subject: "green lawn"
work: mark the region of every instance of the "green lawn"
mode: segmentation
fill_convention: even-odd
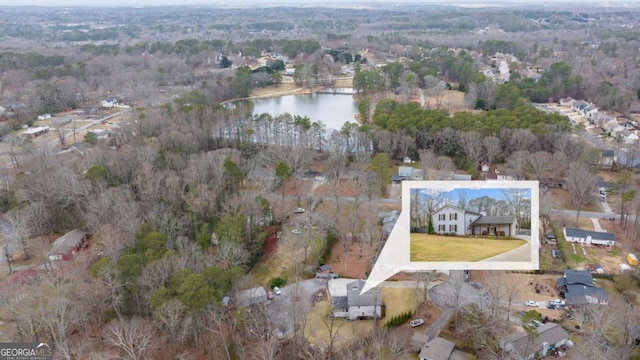
[[[432,262],[453,261],[457,262],[468,261],[479,261],[509,251],[526,244],[526,241],[518,239],[493,239],[469,237],[448,236],[444,236],[432,234],[426,234],[412,233],[410,236],[410,261],[425,262]]]

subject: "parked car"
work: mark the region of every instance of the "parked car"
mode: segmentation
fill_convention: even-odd
[[[293,212],[296,213],[304,213],[306,210],[303,208],[298,207],[294,209]]]
[[[531,300],[525,302],[525,305],[531,307],[539,307],[539,303]]]
[[[276,295],[281,295],[282,293],[281,289],[279,287],[275,286],[273,289],[273,291],[275,294]]]
[[[420,319],[415,319],[411,321],[410,322],[410,326],[413,328],[420,326],[424,324],[424,320],[419,318]]]
[[[556,304],[555,304],[551,302],[548,302],[546,308],[549,309],[556,309]]]
[[[290,231],[294,234],[301,234],[302,232],[301,230],[296,228],[297,229],[293,229]]]
[[[267,290],[267,298],[268,300],[272,300],[274,298],[274,294],[273,291],[269,290]]]

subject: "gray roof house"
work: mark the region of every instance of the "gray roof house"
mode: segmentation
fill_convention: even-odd
[[[560,293],[565,299],[567,305],[571,306],[593,304],[605,305],[608,304],[608,295],[605,289],[601,288],[595,286],[595,282],[590,271],[586,270],[582,271],[566,269],[564,273],[564,277],[557,279],[557,286]]]
[[[436,337],[427,342],[422,348],[419,354],[419,360],[449,360],[450,357],[454,349],[455,344],[452,342],[442,338]]]
[[[532,340],[525,331],[510,335],[500,340],[500,347],[505,351],[510,353],[510,358],[518,360],[528,360],[536,358],[542,358],[551,354],[554,349],[565,344],[568,340],[568,336],[566,332],[559,324],[551,323],[545,323],[537,328],[536,331],[539,334]]]
[[[77,251],[86,246],[86,233],[80,230],[75,229],[56,239],[57,240],[52,243],[52,247],[49,253],[49,260],[67,260]]]
[[[577,228],[566,227],[562,229],[566,241],[571,242],[576,242],[586,244],[595,245],[614,246],[616,239],[613,233],[585,230]]]
[[[382,309],[383,306],[381,290],[373,289],[366,292],[367,293],[360,294],[365,284],[365,280],[341,279],[331,279],[329,282],[329,296],[334,317],[346,318],[350,320],[356,320],[362,318],[382,317]]]

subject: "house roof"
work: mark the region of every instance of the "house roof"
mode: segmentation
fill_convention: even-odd
[[[502,342],[504,347],[509,343],[513,345],[513,350],[517,352],[522,357],[526,357],[537,352],[542,348],[542,344],[545,343],[552,345],[556,344],[568,338],[566,331],[558,324],[552,323],[545,323],[537,328],[536,331],[539,334],[533,339],[529,339],[527,332],[520,332],[506,337]]]
[[[71,231],[60,237],[52,244],[52,248],[49,254],[52,255],[63,255],[68,254],[71,249],[79,245],[84,237],[86,232],[76,229]]]
[[[574,305],[582,305],[596,302],[595,299],[599,302],[607,302],[608,298],[608,295],[605,289],[597,287],[592,286],[588,286],[577,284],[569,284],[565,293],[565,300],[567,304]],[[588,299],[592,298],[593,300]]]
[[[473,222],[472,223],[471,225],[475,225],[488,224],[486,225],[495,224],[513,224],[515,221],[515,216],[481,216]]]
[[[448,360],[454,348],[454,343],[440,337],[436,337],[431,340],[424,345],[421,350],[419,356],[421,359],[436,360]]]
[[[564,272],[564,279],[566,279],[567,284],[577,284],[590,286],[594,286],[594,282],[592,274],[588,271],[573,270],[567,269]]]
[[[566,236],[581,238],[586,238],[590,236],[593,240],[615,241],[615,236],[613,233],[585,230],[577,228],[566,227],[564,228]]]
[[[600,149],[602,157],[608,157],[613,158],[615,154],[614,150],[608,149]]]
[[[380,291],[374,289],[370,290],[363,294],[360,294],[361,290],[364,288],[365,282],[364,280],[357,280],[347,284],[347,299],[349,307],[354,306],[378,306],[382,305],[382,297]]]
[[[331,302],[332,309],[334,309],[343,310],[348,308],[348,301],[347,296],[336,296],[330,298]]]
[[[453,205],[448,204],[433,212],[433,214],[436,214],[445,209],[448,208],[454,209],[464,213],[479,215],[481,216],[481,214],[479,213],[463,209],[463,208]]]
[[[427,334],[423,332],[418,332],[414,333],[410,341],[409,345],[416,348],[416,351],[424,346],[427,342],[428,338],[429,338]]]

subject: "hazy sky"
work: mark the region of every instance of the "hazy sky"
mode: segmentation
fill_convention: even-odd
[[[117,6],[165,6],[170,5],[174,6],[187,5],[232,5],[236,6],[249,7],[253,4],[263,6],[272,4],[303,5],[325,5],[332,3],[337,5],[349,3],[370,3],[374,2],[391,4],[396,3],[432,3],[441,4],[444,2],[437,0],[355,0],[350,1],[338,0],[228,0],[102,0],[98,1],[86,0],[0,0],[0,6],[23,6],[27,5],[46,6],[98,6],[102,7]],[[575,0],[522,0],[518,1],[508,0],[451,0],[446,2],[447,4],[464,3],[495,4],[506,4],[539,3],[556,4],[564,2],[572,2],[605,3],[610,4],[633,3],[638,0],[589,0],[585,1]]]

